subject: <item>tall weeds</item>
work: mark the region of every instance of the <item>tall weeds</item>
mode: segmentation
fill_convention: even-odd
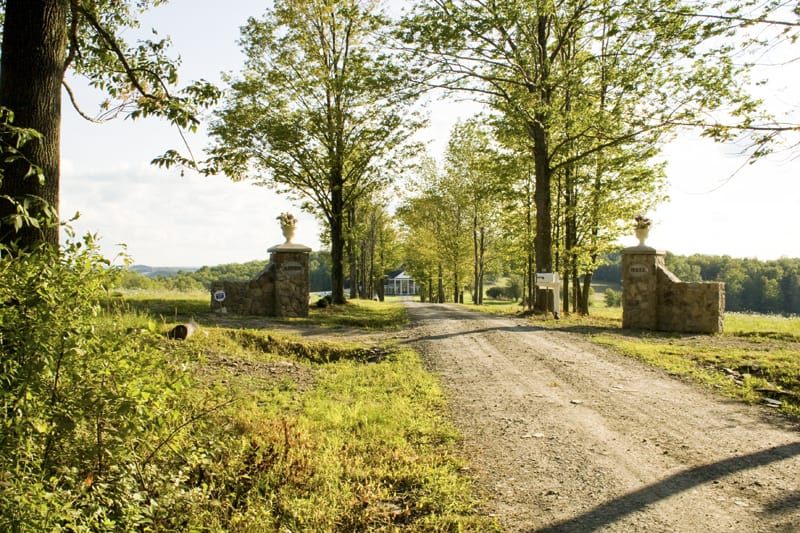
[[[143,526],[151,519],[142,503],[153,499],[152,471],[158,468],[156,449],[164,440],[175,440],[174,428],[181,423],[180,404],[189,381],[187,375],[157,349],[160,338],[146,330],[130,334],[115,327],[111,321],[98,321],[99,303],[115,272],[100,255],[89,236],[82,241],[72,241],[62,250],[45,249],[5,256],[0,262],[0,486],[0,531],[103,530],[126,529]]]

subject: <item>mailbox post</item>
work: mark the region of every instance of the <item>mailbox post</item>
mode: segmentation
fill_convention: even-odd
[[[560,312],[560,291],[561,283],[558,273],[536,273],[536,286],[540,289],[553,290],[554,311],[553,309],[554,318],[558,319]],[[547,305],[545,305],[545,311],[547,311]]]

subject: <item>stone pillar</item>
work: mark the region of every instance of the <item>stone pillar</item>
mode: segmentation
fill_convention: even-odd
[[[274,297],[274,315],[281,317],[307,317],[309,313],[309,272],[308,261],[311,248],[301,245],[288,242],[268,249],[270,256],[270,263],[273,267],[275,274]]]
[[[665,267],[665,252],[646,246],[637,246],[622,250],[623,322],[623,328],[640,329],[658,329],[659,315],[658,266]]]

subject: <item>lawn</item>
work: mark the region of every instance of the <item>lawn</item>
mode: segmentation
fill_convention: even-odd
[[[173,451],[185,459],[174,473],[164,466],[163,479],[172,479],[171,485],[158,484],[162,494],[152,495],[154,504],[181,514],[160,520],[161,527],[180,522],[187,529],[257,531],[498,531],[496,521],[485,517],[459,453],[460,435],[448,420],[445,401],[437,381],[425,369],[417,353],[393,344],[367,345],[351,342],[312,341],[276,331],[280,326],[295,325],[305,328],[375,330],[400,328],[409,323],[402,302],[353,301],[344,306],[311,307],[309,318],[279,320],[262,317],[226,317],[222,326],[218,315],[210,311],[208,295],[127,294],[113,297],[106,304],[107,323],[146,335],[162,334],[157,342],[164,355],[187,370],[194,406],[172,416],[178,421],[196,418],[164,452],[170,458]],[[162,336],[176,323],[191,320],[199,324],[198,332],[185,341],[169,341]]]

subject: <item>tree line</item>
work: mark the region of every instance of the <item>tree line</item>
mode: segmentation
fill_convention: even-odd
[[[800,315],[800,258],[783,258],[775,260],[764,261],[753,258],[735,258],[728,256],[712,256],[697,254],[689,256],[684,256],[666,253],[666,266],[683,281],[693,282],[708,281],[719,281],[725,283],[726,311],[752,312],[791,315]],[[622,278],[620,253],[611,253],[605,258],[609,262],[597,269],[595,280],[618,284]]]
[[[153,276],[146,276],[132,269],[121,270],[115,281],[113,289],[148,290],[160,290],[186,292],[209,290],[216,281],[245,281],[253,278],[266,268],[269,260],[255,260],[244,263],[233,263],[214,266],[205,266],[193,271],[187,271],[181,270],[171,275],[161,274]],[[330,254],[326,252],[311,252],[309,256],[309,279],[311,292],[331,291],[331,281]]]

